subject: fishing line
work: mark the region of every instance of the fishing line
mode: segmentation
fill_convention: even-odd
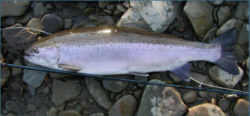
[[[2,63],[0,64],[3,66],[18,68],[34,70],[49,72],[65,74],[81,76],[89,77],[93,78],[104,79],[118,81],[129,82],[143,84],[151,85],[164,86],[172,87],[182,89],[188,89],[202,91],[214,92],[221,93],[234,94],[246,96],[250,95],[248,93],[248,92],[235,91],[231,91],[221,90],[207,88],[201,87],[193,87],[189,86],[175,85],[163,83],[159,83],[144,81],[132,80],[128,79],[118,78],[109,77],[98,75],[83,73],[78,73],[66,71],[56,70],[44,68],[38,67],[25,66],[12,64]],[[223,89],[222,87],[221,89]]]
[[[0,30],[4,30],[15,29],[26,29],[40,32],[50,35],[51,35],[51,33],[37,29],[33,28],[23,27],[6,27],[8,28],[0,29]]]

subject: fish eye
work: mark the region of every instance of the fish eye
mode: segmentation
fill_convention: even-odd
[[[35,48],[30,51],[33,53],[39,53],[38,49],[36,48]]]

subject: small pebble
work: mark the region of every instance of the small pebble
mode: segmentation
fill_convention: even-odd
[[[229,110],[230,104],[231,104],[230,101],[226,100],[228,99],[223,98],[219,100],[219,107],[224,111]]]
[[[197,97],[197,93],[193,90],[189,90],[189,91],[184,92],[182,96],[182,100],[187,103],[191,103],[195,101]]]
[[[51,14],[47,14],[43,16],[41,22],[43,31],[50,32],[48,33],[53,33],[57,32],[61,30],[63,26],[63,20],[59,17],[56,15]]]
[[[122,5],[118,4],[116,5],[118,6],[116,6],[118,10],[122,12],[126,12],[126,10]]]
[[[114,5],[110,4],[112,5],[108,5],[107,8],[107,9],[112,10],[114,7]]]
[[[77,4],[78,8],[82,10],[86,8],[87,6],[87,2],[77,2]]]
[[[14,25],[16,21],[17,20],[13,17],[8,17],[6,21],[6,24],[9,25]]]
[[[236,115],[237,116],[248,116],[249,112],[249,102],[247,100],[243,99],[238,99],[233,108],[233,110]]]
[[[64,29],[69,29],[72,25],[72,19],[68,18],[66,19],[64,19]]]
[[[36,106],[33,104],[28,104],[27,107],[29,111],[35,111],[36,110]]]
[[[51,107],[47,112],[47,116],[56,116],[57,112],[57,109],[55,107]]]

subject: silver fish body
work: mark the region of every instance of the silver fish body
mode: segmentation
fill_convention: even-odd
[[[89,27],[91,28],[74,29],[61,32],[52,35],[44,38],[44,40],[35,43],[25,51],[29,56],[23,57],[30,62],[54,69],[64,70],[66,68],[61,66],[75,67],[79,73],[87,73],[101,75],[130,74],[133,73],[143,73],[173,70],[177,69],[192,61],[203,61],[216,62],[221,58],[222,52],[222,46],[217,43],[206,43],[186,41],[182,39],[173,36],[155,33],[138,29],[115,27]]]

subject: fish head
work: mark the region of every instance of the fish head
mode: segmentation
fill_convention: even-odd
[[[25,54],[24,59],[34,64],[40,65],[43,66],[50,68],[56,68],[58,62],[60,58],[60,54],[59,47],[56,45],[47,45],[45,46],[33,45],[25,50]]]

